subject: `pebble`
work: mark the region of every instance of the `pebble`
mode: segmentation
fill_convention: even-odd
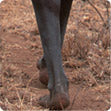
[[[111,0],[106,0],[109,1],[111,4]]]
[[[111,107],[110,109],[107,111],[111,111]]]
[[[4,111],[1,109],[0,107],[0,111]]]
[[[2,1],[4,0],[0,0],[0,4]]]

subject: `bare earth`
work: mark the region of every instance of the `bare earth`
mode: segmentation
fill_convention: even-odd
[[[105,0],[99,1],[101,0],[93,0],[92,4],[94,4],[101,14],[104,20],[104,22],[95,10],[88,2],[83,2],[80,0],[74,0],[70,16],[62,54],[63,54],[63,62],[64,68],[70,83],[69,91],[71,103],[69,107],[65,110],[87,110],[89,111],[94,110],[98,110],[103,111],[109,109],[111,105],[110,100],[110,71],[109,46],[109,37],[110,35],[108,25],[107,23],[109,11],[110,8],[108,3],[109,8],[107,11],[106,5],[107,5]],[[37,27],[33,10],[31,2],[28,0],[4,0],[0,5],[0,107],[5,110],[7,109],[10,111],[15,110],[44,110],[44,108],[39,105],[38,102],[39,97],[46,95],[48,92],[47,88],[40,83],[38,79],[39,71],[36,67],[37,61],[41,58],[43,53],[40,38],[39,32]]]

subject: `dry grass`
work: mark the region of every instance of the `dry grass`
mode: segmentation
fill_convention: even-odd
[[[29,86],[36,81],[36,71],[38,74],[38,70],[33,69],[35,66],[36,57],[38,60],[42,54],[42,48],[40,42],[40,38],[35,38],[39,36],[38,30],[36,27],[36,23],[34,13],[32,7],[31,2],[26,0],[5,0],[0,7],[0,28],[2,29],[1,33],[5,33],[3,35],[1,34],[0,43],[0,106],[4,109],[8,109],[9,111],[16,110],[21,110],[19,111],[28,110],[39,110],[44,109],[38,105],[37,100],[38,99],[37,95],[41,96],[41,89]],[[106,6],[106,1],[94,0],[92,1],[99,11],[104,19],[104,23],[100,17],[94,9],[86,1],[85,3],[80,0],[75,0],[72,8],[70,16],[66,34],[63,48],[62,52],[63,56],[63,64],[68,77],[70,82],[74,85],[78,85],[82,84],[83,88],[87,86],[93,88],[95,85],[94,90],[102,91],[109,90],[110,74],[111,69],[110,64],[110,35],[108,22],[108,17],[109,13]],[[27,61],[26,57],[21,56],[20,55],[21,59],[15,58],[9,61],[8,60],[11,54],[10,50],[11,51],[15,54],[11,49],[15,48],[20,48],[20,52],[22,48],[24,53],[26,50],[30,51],[28,61]],[[5,39],[5,34],[13,34],[17,35],[19,42],[19,38],[23,38],[25,45],[13,45],[12,41],[8,43]],[[109,104],[109,100],[105,101]],[[43,90],[43,92],[45,91],[47,90]],[[15,41],[16,43],[16,38]]]
[[[103,13],[102,10],[99,10],[102,15],[100,15],[104,18],[104,22],[100,20],[96,21],[98,14],[99,13],[95,13],[93,16],[89,13],[94,9],[88,5],[85,7],[84,5],[82,10],[81,11],[81,15],[83,14],[85,9],[87,9],[87,13],[84,14],[83,19],[79,18],[80,19],[78,23],[74,23],[72,24],[77,24],[77,27],[74,27],[74,25],[69,27],[67,32],[63,49],[62,53],[63,53],[64,66],[69,68],[73,68],[74,82],[78,82],[79,80],[83,82],[83,81],[87,81],[87,84],[92,85],[96,84],[97,85],[98,83],[101,84],[109,83],[111,81],[109,80],[111,68],[110,67],[110,44],[110,36],[109,21],[108,23],[109,17],[109,5],[105,5],[106,1],[101,2],[101,6],[104,6]],[[107,13],[106,11],[105,16],[103,15],[105,10],[107,10]],[[98,10],[100,8],[96,6]],[[96,5],[98,2],[99,1],[96,1]],[[86,30],[81,30],[84,28]],[[86,8],[88,7],[89,9]]]

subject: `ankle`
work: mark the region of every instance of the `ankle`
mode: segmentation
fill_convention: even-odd
[[[43,56],[37,63],[37,68],[40,69],[46,68],[46,62]]]
[[[68,93],[69,85],[68,81],[64,81],[66,82],[62,82],[55,85],[55,92],[58,93]]]

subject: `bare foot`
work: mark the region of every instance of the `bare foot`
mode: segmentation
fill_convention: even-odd
[[[45,96],[40,98],[39,100],[39,104],[44,107],[46,108],[50,108],[51,110],[55,110],[59,109],[57,110],[63,109],[69,106],[70,102],[69,100],[69,96],[66,94],[64,93],[60,94],[62,93],[58,94],[55,94],[55,96],[51,98],[49,97],[51,96]]]

